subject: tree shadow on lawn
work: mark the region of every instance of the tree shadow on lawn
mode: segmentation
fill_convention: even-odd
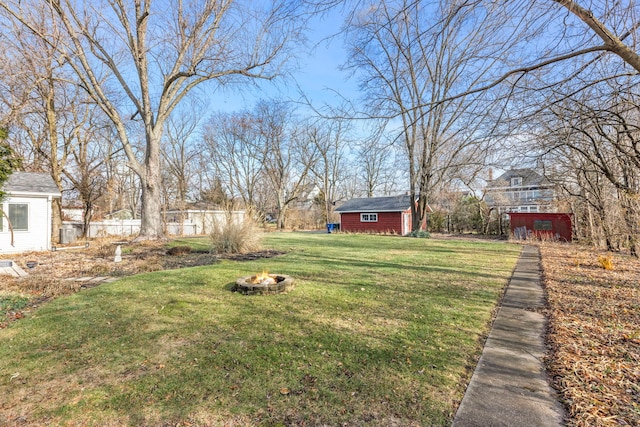
[[[220,329],[213,325],[200,335],[201,345],[184,351],[184,360],[196,360],[208,369],[186,366],[181,370],[165,376],[155,395],[155,401],[168,394],[177,398],[163,408],[171,419],[184,418],[199,410],[201,405],[229,414],[230,407],[258,422],[282,421],[293,416],[294,423],[315,421],[346,422],[378,421],[390,411],[401,419],[409,421],[428,421],[440,424],[451,415],[450,402],[436,402],[422,397],[443,385],[451,382],[441,369],[450,356],[442,354],[434,357],[427,357],[410,349],[416,343],[408,341],[401,328],[384,336],[346,330],[316,318],[317,312],[306,313],[294,310],[291,304],[278,308],[270,308],[273,297],[255,296],[242,300],[247,304],[233,317],[226,320],[226,332],[220,335]],[[254,315],[248,315],[246,310],[256,298],[261,298]],[[216,342],[215,351],[207,350],[206,342]],[[135,412],[142,411],[142,402],[130,408]],[[291,303],[287,297],[280,297],[280,303]],[[336,407],[344,410],[343,415],[336,415]],[[229,327],[234,325],[237,332],[229,334]],[[464,365],[465,357],[461,355],[460,364]],[[297,412],[291,413],[289,408],[298,408]],[[425,365],[430,370],[420,372]],[[278,326],[287,323],[286,329]],[[140,398],[132,396],[134,402]]]
[[[329,278],[332,270],[339,270],[343,267],[356,268],[361,268],[368,273],[374,273],[378,270],[392,269],[394,270],[419,272],[430,275],[429,277],[433,277],[432,275],[444,274],[444,275],[453,273],[474,278],[481,277],[489,279],[501,279],[503,275],[477,271],[476,269],[473,270],[464,265],[445,267],[446,266],[406,264],[394,262],[381,261],[377,260],[373,261],[353,261],[355,259],[335,257],[325,257],[323,261],[314,260],[315,263],[323,265],[327,272],[327,278]],[[402,280],[402,275],[398,273],[398,280]]]
[[[455,389],[442,367],[450,363],[450,354],[438,350],[427,355],[415,350],[415,339],[437,340],[445,347],[456,347],[455,330],[446,336],[407,334],[406,325],[394,323],[398,314],[389,314],[389,326],[377,331],[349,324],[349,310],[343,308],[335,313],[326,313],[308,298],[294,292],[290,295],[268,296],[239,296],[216,317],[216,292],[209,299],[196,295],[177,301],[175,296],[162,294],[154,300],[132,301],[141,307],[110,308],[97,319],[105,322],[101,328],[85,326],[71,337],[52,331],[32,342],[36,347],[56,343],[64,348],[64,354],[45,356],[65,359],[65,374],[60,374],[61,394],[67,396],[61,403],[59,399],[50,402],[63,413],[68,410],[80,416],[95,410],[99,418],[111,414],[141,425],[162,421],[188,421],[194,413],[211,412],[213,417],[239,416],[265,422],[304,421],[379,422],[390,413],[407,422],[426,421],[441,425],[450,419],[453,403],[422,399],[426,394],[436,394],[443,383]],[[81,311],[68,318],[57,330],[75,330]],[[103,347],[100,358],[87,358],[92,346]],[[157,313],[152,316],[145,315],[146,310],[157,306]],[[461,354],[456,364],[464,365],[468,356]],[[97,290],[87,291],[86,298],[95,299]],[[334,415],[334,408],[344,408],[344,414]],[[226,282],[222,288],[229,291],[234,282]],[[273,373],[265,377],[264,369],[272,369]],[[64,304],[66,312],[74,304]],[[87,348],[87,338],[95,341]],[[113,355],[105,349],[118,349]],[[334,322],[339,317],[343,323]]]

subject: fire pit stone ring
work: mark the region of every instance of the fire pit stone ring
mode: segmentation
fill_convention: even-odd
[[[248,276],[237,279],[233,289],[233,291],[248,295],[271,295],[275,294],[286,293],[293,290],[295,286],[294,279],[288,275],[280,274],[269,274],[267,280],[256,281],[257,275]]]

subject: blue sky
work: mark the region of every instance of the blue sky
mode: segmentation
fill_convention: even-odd
[[[258,100],[272,97],[286,100],[291,99],[296,100],[300,98],[299,90],[302,90],[314,106],[320,107],[325,104],[336,105],[340,101],[334,90],[346,98],[353,99],[358,97],[357,83],[352,79],[347,79],[348,74],[339,70],[340,65],[344,64],[346,57],[341,36],[330,37],[338,32],[343,19],[337,10],[325,16],[314,18],[308,33],[309,42],[307,49],[301,50],[297,61],[298,65],[291,77],[267,81],[256,82],[258,87],[250,86],[239,91],[234,89],[215,93],[210,100],[210,110],[215,111],[233,111],[245,108],[252,108]]]

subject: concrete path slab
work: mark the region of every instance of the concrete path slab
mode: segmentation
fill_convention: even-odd
[[[0,263],[0,275],[9,275],[16,278],[23,277],[27,277],[29,273],[27,273],[12,260],[2,260]]]
[[[454,420],[453,427],[480,426],[484,427],[517,426],[557,427],[563,425],[564,411],[554,390],[550,387],[543,362],[545,352],[544,335],[546,320],[540,311],[544,306],[543,291],[540,282],[539,247],[527,245],[523,249],[480,359]]]

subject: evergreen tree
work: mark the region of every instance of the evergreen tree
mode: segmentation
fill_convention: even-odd
[[[4,128],[0,128],[0,202],[4,199],[5,194],[2,190],[3,185],[13,171],[19,167],[21,163],[19,158],[15,154],[13,150],[6,141],[8,134],[7,130]]]

